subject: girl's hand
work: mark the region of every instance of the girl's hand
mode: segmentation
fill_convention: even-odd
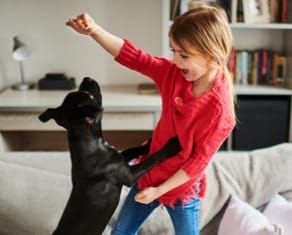
[[[77,18],[69,19],[66,23],[66,25],[70,27],[80,34],[87,35],[91,37],[101,46],[114,57],[118,55],[120,53],[121,49],[124,44],[124,40],[123,39],[112,34],[103,29],[102,27],[95,23],[95,22],[91,16],[85,13],[75,17]]]
[[[157,187],[149,187],[144,189],[135,195],[135,201],[144,204],[148,204],[155,200],[156,199],[161,196]]]
[[[77,18],[69,19],[66,23],[66,25],[69,26],[79,33],[82,34],[86,35],[90,35],[96,31],[98,27],[98,26],[95,22],[91,17],[91,16],[85,13],[75,17]]]
[[[135,201],[136,201],[143,204],[148,204],[160,197],[169,191],[187,182],[190,178],[184,170],[180,169],[178,171],[164,182],[161,184],[155,187],[149,187],[144,189],[138,193],[137,193],[135,197]]]

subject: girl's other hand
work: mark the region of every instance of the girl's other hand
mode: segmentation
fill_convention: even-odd
[[[86,13],[83,13],[75,18],[69,19],[66,23],[67,26],[69,26],[79,33],[82,34],[86,35],[90,35],[96,31],[97,25],[93,19],[92,20],[91,16]]]
[[[158,188],[154,187],[149,187],[144,189],[135,195],[135,201],[144,204],[148,204],[155,200],[156,199],[160,196],[159,193]]]

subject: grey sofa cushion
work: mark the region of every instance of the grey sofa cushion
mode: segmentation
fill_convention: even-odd
[[[11,163],[0,161],[0,221],[1,235],[46,235],[51,234],[57,223],[60,217],[62,212],[71,188],[71,184],[69,176],[36,169]]]
[[[53,152],[54,151],[46,152],[21,152],[13,151],[11,152],[0,152],[0,160],[6,162],[37,169],[40,170],[44,170],[44,171],[57,173],[67,175],[69,176],[71,172],[71,162],[69,152],[65,151]]]

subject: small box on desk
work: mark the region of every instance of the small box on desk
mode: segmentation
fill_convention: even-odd
[[[68,78],[65,74],[61,73],[47,73],[45,77],[40,79],[38,83],[38,88],[41,90],[70,90],[75,88],[76,87],[75,80],[74,78]]]

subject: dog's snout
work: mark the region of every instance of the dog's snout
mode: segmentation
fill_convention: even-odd
[[[98,83],[93,79],[89,77],[84,77],[82,81],[81,86],[85,86],[97,84],[98,86]]]
[[[102,104],[101,90],[99,85],[97,81],[89,77],[84,77],[82,83],[80,84],[79,91],[83,91],[87,92],[95,97],[96,100],[99,104],[100,107]]]

